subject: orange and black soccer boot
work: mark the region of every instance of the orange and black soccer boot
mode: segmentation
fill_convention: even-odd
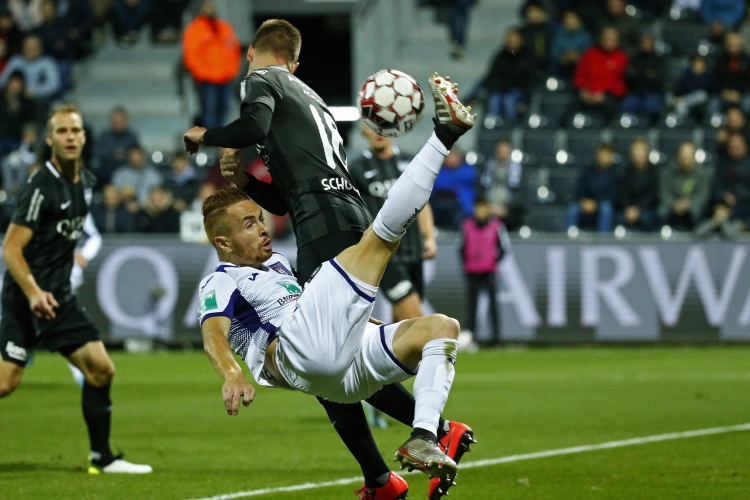
[[[353,495],[360,495],[358,500],[406,500],[408,492],[408,484],[403,478],[394,472],[390,472],[388,482],[383,486],[376,488],[369,488],[364,485],[361,489],[355,491]]]
[[[447,422],[449,428],[446,434],[439,441],[440,448],[451,458],[458,464],[465,452],[470,451],[472,444],[477,442],[473,435],[473,431],[468,425],[457,422]],[[455,484],[454,480],[447,479],[433,478],[430,482],[428,492],[428,500],[438,500],[447,494],[449,488]]]

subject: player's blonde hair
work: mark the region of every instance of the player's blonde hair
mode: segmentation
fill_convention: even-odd
[[[256,51],[272,53],[284,58],[288,63],[293,64],[297,62],[301,48],[301,35],[298,29],[286,20],[280,19],[270,19],[261,24],[256,33],[255,38],[252,44]]]
[[[235,204],[244,201],[251,200],[241,189],[234,187],[220,189],[206,199],[203,204],[202,210],[204,229],[210,242],[216,247],[215,241],[215,237],[219,235],[227,235],[230,231],[230,227],[226,219],[226,209]]]
[[[52,121],[55,116],[59,114],[78,114],[81,118],[83,120],[82,114],[79,108],[74,104],[70,103],[66,103],[57,106],[51,111],[48,117],[47,124],[47,134],[51,134],[53,129]]]

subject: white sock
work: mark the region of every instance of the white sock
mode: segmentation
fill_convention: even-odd
[[[458,341],[450,339],[438,339],[427,342],[422,352],[422,359],[419,365],[413,388],[413,392],[415,400],[415,416],[412,427],[429,431],[437,435],[438,422],[446,403],[455,374],[454,364],[456,359]]]
[[[436,178],[441,168],[445,158],[449,152],[433,132],[427,143],[409,164],[390,190],[384,204],[376,216],[373,225],[374,232],[383,240],[393,242],[399,241],[408,227],[416,218],[429,199]]]

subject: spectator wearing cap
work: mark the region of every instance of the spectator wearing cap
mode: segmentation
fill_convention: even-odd
[[[575,193],[576,201],[571,204],[568,211],[567,226],[571,227],[575,226],[604,233],[612,231],[615,207],[619,196],[619,179],[613,167],[614,159],[614,150],[611,145],[603,144],[597,148],[595,164],[582,170]]]
[[[621,180],[621,188],[620,199],[623,209],[621,220],[626,227],[633,230],[648,231],[653,231],[658,223],[657,211],[659,204],[659,174],[649,160],[650,149],[646,139],[638,138],[631,143],[630,150],[630,162]]]
[[[692,231],[700,222],[710,196],[711,173],[695,160],[696,148],[692,142],[687,141],[680,144],[677,154],[677,160],[665,167],[660,180],[660,216],[666,224],[679,231]]]
[[[629,113],[645,116],[654,121],[663,108],[665,101],[664,97],[666,74],[666,63],[663,57],[655,53],[654,46],[654,36],[645,32],[641,37],[639,50],[629,63],[625,73],[625,81],[628,87],[628,93],[622,102],[622,111]]]
[[[515,120],[525,106],[528,96],[529,82],[533,79],[534,69],[533,61],[524,43],[524,39],[519,29],[511,27],[506,34],[505,46],[496,54],[486,79],[486,85],[489,95],[487,114],[493,116],[501,116],[510,120]]]
[[[562,23],[557,29],[552,41],[550,56],[550,73],[555,76],[567,79],[571,79],[578,63],[583,54],[592,44],[592,39],[590,34],[584,27],[578,14],[572,10],[563,12]]]
[[[601,33],[600,41],[585,52],[576,70],[574,78],[574,85],[578,92],[578,102],[574,104],[579,110],[601,114],[608,120],[612,119],[619,109],[619,102],[627,93],[627,87],[624,76],[628,63],[628,55],[619,47],[619,35],[616,28],[604,28]]]
[[[731,32],[726,35],[724,43],[725,50],[717,59],[714,69],[716,84],[719,95],[719,103],[722,108],[732,106],[741,105],[744,97],[750,89],[750,58],[742,45],[742,39],[739,33]]]

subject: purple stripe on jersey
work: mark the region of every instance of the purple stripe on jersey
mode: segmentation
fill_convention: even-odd
[[[330,259],[328,262],[338,271],[360,297],[371,303],[375,302],[375,297],[371,297],[364,292],[353,282],[348,273],[341,268],[334,260],[335,259]]]
[[[380,333],[381,343],[385,351],[392,361],[403,371],[408,374],[412,376],[416,376],[416,374],[411,371],[400,362],[392,351],[388,347],[385,337],[385,327],[391,325],[380,325]]]
[[[265,330],[269,334],[277,332],[278,328],[271,323],[264,323],[260,318],[256,310],[241,294],[239,290],[235,290],[230,299],[230,303],[227,308],[228,310],[230,304],[232,307],[232,317],[251,332],[255,332],[261,329]]]

